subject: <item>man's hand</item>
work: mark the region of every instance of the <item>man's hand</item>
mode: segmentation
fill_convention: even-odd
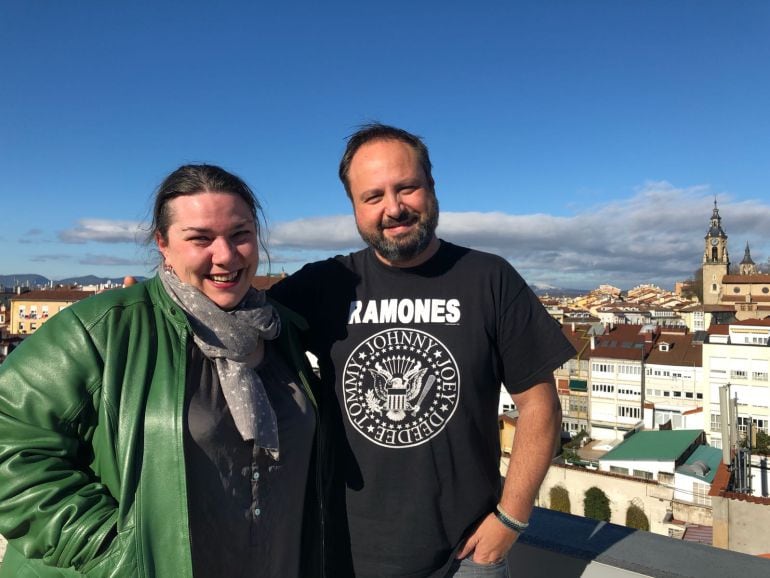
[[[505,558],[508,552],[517,539],[519,534],[503,525],[492,512],[477,526],[474,532],[470,535],[456,557],[461,559],[471,555],[474,562],[482,564],[492,564]]]

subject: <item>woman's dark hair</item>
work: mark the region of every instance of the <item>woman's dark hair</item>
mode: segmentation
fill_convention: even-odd
[[[269,264],[270,260],[263,234],[266,230],[262,208],[249,186],[240,178],[216,165],[202,164],[189,164],[180,167],[166,177],[155,192],[150,227],[146,241],[151,244],[159,235],[164,241],[168,241],[168,231],[171,221],[169,202],[178,197],[194,195],[205,192],[226,193],[237,195],[248,205],[254,219],[259,239],[259,243]]]
[[[355,154],[363,145],[376,140],[394,140],[402,142],[412,147],[417,154],[419,162],[422,168],[431,190],[433,190],[435,184],[432,175],[432,164],[430,160],[428,149],[420,137],[399,128],[379,123],[371,123],[360,126],[356,132],[348,137],[346,149],[341,159],[338,173],[347,193],[348,197],[352,199],[348,176],[351,162]]]

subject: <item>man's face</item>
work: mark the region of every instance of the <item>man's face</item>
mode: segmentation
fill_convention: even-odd
[[[364,241],[375,249],[377,256],[387,264],[400,267],[415,266],[427,260],[439,246],[434,233],[438,223],[438,203],[419,162],[417,154],[410,145],[397,140],[375,140],[361,146],[352,158],[348,173],[348,180],[357,228]]]

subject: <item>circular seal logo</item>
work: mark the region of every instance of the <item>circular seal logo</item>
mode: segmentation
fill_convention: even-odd
[[[413,447],[426,442],[443,430],[457,408],[460,391],[460,378],[457,364],[451,353],[439,340],[422,331],[404,328],[396,328],[382,331],[370,337],[353,350],[346,363],[343,373],[343,396],[348,419],[363,436],[381,446],[391,448]]]

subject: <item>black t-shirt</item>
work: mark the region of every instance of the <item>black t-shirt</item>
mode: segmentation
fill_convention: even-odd
[[[456,549],[475,522],[494,509],[501,491],[498,465],[500,452],[497,413],[501,382],[512,392],[521,392],[541,381],[575,352],[520,275],[501,257],[442,242],[437,254],[420,267],[406,269],[384,266],[371,249],[309,265],[274,287],[270,295],[305,316],[311,327],[309,349],[318,356],[325,393],[335,391],[336,401],[326,395],[321,408],[338,437],[333,445],[336,498],[332,500],[327,547],[333,576],[345,576],[354,571],[358,578],[394,576],[424,577],[444,574]],[[345,510],[349,529],[336,515]]]

